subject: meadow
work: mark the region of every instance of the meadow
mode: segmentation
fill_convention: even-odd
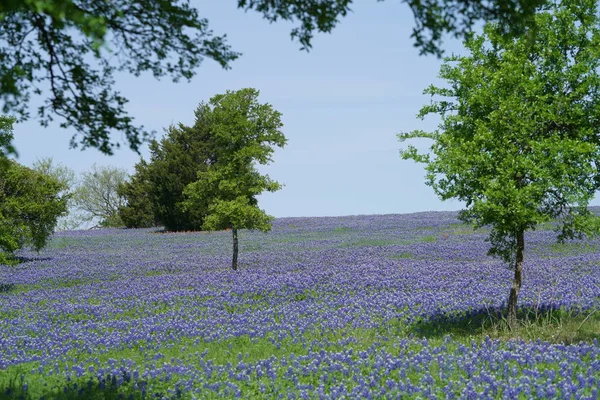
[[[512,332],[506,330],[502,315],[513,273],[499,260],[487,256],[486,229],[475,231],[458,221],[454,212],[399,215],[275,219],[271,233],[241,231],[239,271],[230,270],[231,232],[161,233],[154,229],[132,230],[113,229],[59,232],[40,253],[23,251],[19,265],[0,267],[0,398],[121,398],[125,399],[176,398],[195,399],[240,398],[261,399],[428,398],[557,398],[598,399],[600,379],[600,239],[555,244],[552,225],[527,233],[524,283],[520,298],[522,327]]]

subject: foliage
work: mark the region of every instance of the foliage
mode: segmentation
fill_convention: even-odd
[[[40,173],[20,165],[13,161],[8,161],[0,170],[0,251],[0,263],[6,263],[15,251],[29,245],[38,251],[45,246],[48,238],[53,233],[58,218],[66,213],[67,209],[68,194],[59,195],[65,188],[61,183],[52,177]]]
[[[518,36],[524,32],[537,8],[545,4],[548,0],[494,0],[487,2],[468,0],[406,0],[412,12],[416,23],[411,36],[414,40],[414,46],[420,49],[421,54],[434,54],[440,57],[443,53],[442,42],[445,33],[461,39],[468,36],[477,21],[493,21],[502,26],[507,36]],[[299,20],[301,24],[292,30],[291,37],[299,40],[303,49],[310,49],[314,31],[323,32],[331,32],[338,22],[340,17],[345,17],[351,10],[352,0],[308,0],[300,1],[238,0],[238,6],[247,10],[253,9],[263,14],[264,18],[272,22],[280,20],[294,21]]]
[[[135,125],[125,109],[126,99],[113,88],[115,72],[125,71],[136,76],[148,71],[156,78],[170,76],[175,82],[182,78],[189,80],[205,57],[213,59],[226,68],[239,54],[230,50],[223,36],[215,36],[209,28],[207,20],[199,17],[197,11],[186,1],[142,1],[120,0],[105,2],[78,0],[27,1],[11,0],[0,5],[0,57],[0,98],[4,103],[4,111],[17,113],[23,119],[29,118],[28,105],[32,95],[39,96],[42,92],[40,87],[48,85],[50,94],[38,111],[42,125],[47,126],[56,116],[61,119],[61,127],[73,127],[82,137],[78,143],[73,136],[71,146],[94,147],[107,154],[112,154],[116,144],[109,141],[112,129],[123,132],[130,147],[136,151],[148,134],[144,127]]]
[[[169,127],[165,136],[159,141],[153,140],[150,144],[150,159],[148,163],[143,160],[136,165],[136,172],[131,181],[125,184],[122,190],[127,202],[127,207],[122,209],[122,217],[128,219],[130,215],[137,215],[150,220],[149,207],[152,211],[153,218],[162,224],[166,230],[173,231],[200,230],[204,220],[205,210],[198,208],[192,210],[183,208],[183,191],[186,186],[197,179],[197,173],[216,161],[213,136],[206,115],[210,110],[207,104],[201,103],[195,111],[195,125],[189,126],[180,123]]]
[[[4,115],[0,115],[0,159],[3,159],[7,156],[12,154],[16,155],[17,153],[12,145],[12,141],[14,137],[13,130],[13,125],[16,121],[16,118]]]
[[[84,223],[85,218],[77,207],[73,198],[78,182],[75,171],[62,163],[57,162],[50,157],[35,160],[32,166],[32,169],[45,175],[50,176],[57,180],[63,187],[58,196],[67,196],[67,214],[58,218],[56,229],[61,230],[65,230],[76,229]]]
[[[74,199],[75,205],[85,213],[87,221],[100,219],[100,226],[107,227],[115,227],[124,226],[118,212],[120,207],[124,205],[123,197],[118,192],[118,188],[123,185],[127,178],[127,171],[123,169],[115,167],[100,167],[94,164],[91,170],[83,173],[80,182],[74,195]]]
[[[273,146],[284,147],[286,140],[281,131],[282,123],[280,119],[281,114],[273,109],[270,104],[260,104],[257,100],[260,91],[253,89],[244,89],[236,91],[231,91],[212,97],[209,102],[206,118],[214,136],[215,162],[209,164],[206,170],[198,171],[196,181],[188,185],[183,192],[186,197],[184,204],[187,209],[204,209],[209,210],[202,228],[209,230],[218,230],[228,228],[269,230],[271,218],[257,207],[257,196],[266,190],[272,192],[281,188],[280,184],[261,174],[255,168],[255,162],[264,165],[272,161]]]
[[[441,68],[440,77],[448,82],[450,87],[428,87],[425,93],[450,99],[437,100],[421,109],[420,118],[432,113],[441,115],[442,119],[439,129],[431,133],[417,131],[399,134],[399,139],[432,138],[431,154],[420,154],[413,145],[401,152],[403,158],[425,163],[427,182],[441,199],[457,198],[467,204],[460,217],[478,227],[491,226],[489,253],[515,265],[515,283],[524,248],[523,232],[554,219],[559,220],[558,231],[560,241],[598,232],[600,221],[586,207],[600,186],[600,136],[598,130],[600,119],[600,29],[595,0],[565,0],[536,15],[536,39],[505,39],[494,24],[486,26],[484,35],[472,37],[464,43],[470,55],[449,57]]]
[[[148,165],[143,159],[135,165],[135,172],[129,181],[125,181],[117,187],[117,195],[124,199],[124,204],[119,207],[118,214],[124,225],[129,228],[146,228],[155,226],[158,224],[153,212],[151,199],[149,194],[152,190],[151,185],[148,180]]]
[[[53,177],[56,180],[64,187],[62,194],[68,194],[73,192],[77,182],[76,174],[72,169],[62,163],[54,161],[50,156],[46,158],[38,159],[32,164],[32,169],[44,175]]]
[[[213,140],[215,155],[214,162],[208,163],[205,169],[197,171],[197,181],[189,184],[184,190],[185,198],[184,207],[193,212],[207,212],[202,228],[210,230],[232,229],[233,239],[233,269],[237,269],[238,229],[257,229],[263,231],[270,231],[272,218],[259,208],[256,197],[264,191],[274,192],[282,188],[279,183],[270,179],[267,175],[261,175],[256,169],[255,164],[267,165],[272,160],[273,146],[284,147],[286,140],[281,130],[281,114],[273,109],[272,105],[258,103],[259,90],[248,88],[213,96],[205,107],[205,115]]]
[[[0,3],[0,100],[4,103],[3,111],[17,113],[22,120],[29,118],[28,104],[32,96],[40,96],[45,86],[50,94],[37,110],[43,127],[59,117],[61,127],[73,127],[78,133],[72,139],[71,146],[94,147],[109,155],[120,144],[111,142],[110,133],[114,130],[123,132],[131,149],[137,150],[150,134],[143,127],[136,125],[125,109],[127,99],[113,89],[115,72],[127,72],[137,76],[147,71],[157,78],[169,76],[175,81],[191,78],[204,58],[213,59],[226,69],[240,54],[230,49],[225,36],[214,35],[209,28],[208,20],[199,16],[188,0],[170,1],[142,1],[118,0],[107,2],[84,0],[7,0]],[[407,0],[416,22],[412,37],[422,54],[442,54],[441,45],[444,33],[464,38],[478,20],[496,21],[512,35],[522,34],[534,11],[546,0],[493,0],[489,2],[466,0]],[[304,49],[310,48],[313,32],[330,32],[342,18],[351,11],[352,0],[238,0],[238,8],[257,11],[271,22],[280,20],[299,21],[301,25],[292,30],[292,37],[298,39]]]

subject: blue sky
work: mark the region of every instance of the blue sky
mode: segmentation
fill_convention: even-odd
[[[358,0],[353,6],[354,12],[345,18],[332,33],[315,35],[311,52],[299,51],[299,43],[290,41],[289,32],[293,25],[286,23],[269,24],[258,14],[238,10],[234,1],[205,0],[194,3],[217,34],[226,33],[233,49],[244,54],[226,71],[211,60],[205,60],[192,81],[175,84],[168,80],[157,81],[148,74],[138,78],[128,75],[117,76],[116,88],[130,100],[126,108],[137,122],[157,131],[159,138],[170,124],[181,122],[187,125],[193,124],[195,107],[215,94],[247,87],[260,89],[260,101],[270,103],[283,114],[284,133],[288,139],[287,147],[276,151],[273,164],[261,169],[286,186],[281,191],[260,196],[260,206],[275,217],[404,213],[434,210],[454,210],[462,208],[459,202],[441,202],[424,182],[423,166],[399,158],[398,151],[401,145],[395,136],[398,132],[416,129],[433,130],[439,122],[432,117],[423,121],[416,118],[417,111],[431,99],[421,92],[431,83],[442,83],[436,78],[442,61],[432,56],[420,56],[409,38],[415,22],[407,5],[394,1],[381,2]],[[106,156],[94,149],[69,149],[69,141],[74,132],[54,126],[43,129],[35,119],[15,126],[15,144],[20,154],[19,161],[27,166],[41,157],[52,157],[79,172],[87,170],[94,164],[122,167],[131,172],[140,157],[125,146],[113,156]],[[448,53],[462,51],[462,44],[446,38],[445,47]],[[149,157],[146,145],[141,156]],[[114,139],[124,141],[120,134],[115,134]]]

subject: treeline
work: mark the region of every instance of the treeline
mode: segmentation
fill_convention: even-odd
[[[161,226],[170,231],[211,230],[231,229],[233,236],[233,268],[237,269],[237,229],[257,229],[265,231],[270,229],[272,217],[258,207],[257,196],[265,191],[276,191],[282,186],[256,170],[256,164],[268,164],[274,151],[273,146],[284,147],[286,140],[281,130],[281,114],[270,105],[258,103],[258,90],[248,88],[217,95],[199,105],[195,112],[195,123],[191,126],[180,124],[170,126],[162,139],[150,142],[150,160],[140,158],[131,177],[123,168],[94,166],[77,177],[74,171],[50,159],[38,160],[30,169],[1,156],[5,164],[0,177],[1,214],[0,249],[8,256],[29,243],[39,250],[55,229],[73,229],[84,225],[137,228]],[[4,142],[9,143],[12,139],[12,120],[5,117]],[[26,198],[15,188],[25,183]],[[26,230],[14,222],[22,216]],[[16,227],[11,231],[8,226]]]
[[[237,270],[238,240],[238,229],[255,229],[266,231],[270,229],[272,217],[259,208],[257,196],[266,190],[272,192],[280,189],[282,185],[255,170],[257,164],[265,165],[272,161],[273,146],[282,147],[287,143],[282,131],[281,115],[269,104],[259,104],[258,91],[254,89],[243,89],[214,96],[206,103],[201,103],[196,110],[194,125],[190,127],[180,124],[169,128],[165,137],[159,141],[153,141],[150,146],[151,155],[149,161],[141,160],[135,167],[136,172],[129,181],[119,186],[117,191],[124,201],[117,214],[127,227],[144,227],[160,223],[168,230],[217,230],[228,229],[232,231],[233,247],[232,268]]]

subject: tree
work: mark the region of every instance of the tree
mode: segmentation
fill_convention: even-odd
[[[88,0],[5,0],[0,3],[0,94],[4,112],[17,114],[22,121],[29,117],[28,107],[31,96],[40,96],[44,87],[48,88],[49,96],[37,112],[43,127],[58,117],[61,127],[73,127],[83,137],[77,142],[77,136],[72,137],[71,146],[94,147],[109,155],[120,144],[111,142],[110,133],[114,130],[124,133],[130,148],[136,151],[150,135],[142,126],[136,126],[124,107],[128,100],[113,89],[115,71],[125,71],[137,76],[146,71],[158,78],[170,76],[175,82],[182,78],[190,80],[204,58],[213,59],[226,69],[240,54],[230,49],[225,36],[214,35],[205,19],[185,0],[174,1],[130,0],[96,1]],[[478,20],[497,21],[509,33],[517,35],[522,33],[538,6],[547,0],[492,0],[488,2],[473,0],[406,0],[417,21],[412,36],[423,54],[442,54],[441,44],[444,33],[463,38]],[[291,35],[301,43],[303,49],[309,49],[314,32],[330,32],[351,9],[352,0],[238,0],[238,8],[260,12],[270,23],[280,20],[299,21],[300,25],[292,30]]]
[[[56,229],[61,230],[75,229],[81,225],[83,221],[81,216],[77,215],[77,211],[73,197],[77,184],[77,179],[75,171],[63,164],[55,161],[50,157],[38,159],[31,165],[33,170],[42,174],[53,178],[60,183],[63,188],[58,195],[67,199],[67,213],[58,218],[57,222]]]
[[[76,206],[86,213],[88,222],[100,218],[100,226],[107,227],[118,227],[123,225],[118,213],[119,208],[124,205],[123,199],[117,192],[118,187],[126,181],[128,175],[126,170],[114,167],[99,167],[94,164],[90,171],[84,172],[82,175],[81,181],[75,193],[74,198]]]
[[[42,125],[46,126],[56,117],[61,117],[61,127],[73,127],[83,136],[78,143],[73,136],[71,146],[94,147],[107,154],[112,154],[116,144],[110,142],[110,131],[117,130],[125,134],[131,148],[136,151],[149,134],[142,126],[136,126],[124,107],[127,100],[112,88],[114,71],[125,71],[138,76],[146,70],[158,78],[169,76],[175,81],[184,78],[189,80],[204,57],[212,58],[226,68],[238,55],[225,44],[225,37],[212,35],[206,20],[199,18],[196,10],[186,1],[142,1],[120,0],[105,2],[81,0],[11,0],[0,5],[0,41],[4,43],[0,48],[0,98],[4,104],[4,111],[17,113],[21,119],[28,119],[28,104],[32,94],[37,96],[41,94],[41,84],[48,85],[50,96],[38,110]]]
[[[261,175],[255,168],[256,163],[265,165],[272,161],[273,146],[283,147],[287,142],[282,132],[281,114],[273,109],[272,105],[258,103],[259,91],[250,88],[237,91],[229,91],[224,94],[217,95],[210,99],[205,117],[213,134],[217,153],[215,162],[208,165],[206,169],[198,172],[196,181],[188,185],[184,191],[185,198],[184,206],[189,209],[206,210],[207,214],[202,227],[207,230],[231,229],[233,238],[233,246],[232,269],[237,270],[238,246],[238,229],[247,229],[270,230],[272,217],[259,208],[256,197],[264,191],[274,192],[282,187],[279,183],[270,179],[267,175]]]
[[[485,2],[478,0],[405,0],[413,14],[416,23],[411,36],[414,40],[415,47],[419,48],[421,54],[433,54],[439,56],[443,55],[442,40],[445,33],[460,38],[468,36],[476,22],[481,21],[497,22],[507,36],[517,36],[523,33],[530,23],[536,9],[546,4],[548,0],[493,0]],[[291,36],[299,41],[305,50],[310,49],[313,32],[331,32],[338,22],[351,11],[352,0],[286,0],[282,1],[264,0],[238,0],[238,7],[259,12],[270,22],[284,20],[293,22],[299,20],[300,26],[292,29]]]
[[[13,129],[13,125],[17,120],[13,117],[4,115],[0,115],[0,160],[5,160],[7,156],[12,154],[17,155],[15,150],[11,143],[14,137]]]
[[[465,42],[469,56],[447,58],[439,75],[450,84],[446,88],[431,86],[424,93],[444,97],[421,109],[420,118],[432,113],[441,115],[442,119],[438,130],[431,133],[417,131],[399,134],[400,140],[415,138],[432,138],[431,154],[420,154],[413,145],[402,151],[402,157],[424,163],[427,174],[427,182],[442,200],[457,198],[467,204],[459,217],[477,227],[491,226],[489,255],[499,256],[514,268],[514,277],[507,304],[507,320],[511,330],[517,326],[517,303],[522,281],[525,247],[525,232],[546,221],[557,220],[558,241],[599,233],[600,221],[586,208],[600,185],[600,36],[596,0],[565,0],[550,6],[536,16],[537,34],[535,40],[504,38],[493,23],[485,27],[483,36],[475,36]]]
[[[77,182],[76,175],[73,170],[62,163],[56,162],[50,157],[45,157],[47,158],[37,159],[32,165],[32,169],[44,175],[50,176],[59,182],[64,189],[62,194],[72,193]]]
[[[154,214],[152,201],[149,194],[152,190],[148,178],[148,165],[143,159],[135,165],[135,172],[131,179],[121,184],[117,189],[117,195],[123,198],[125,204],[119,207],[118,214],[124,225],[128,228],[147,228],[157,226],[158,222]]]
[[[195,121],[193,126],[187,126],[183,124],[173,125],[168,128],[167,133],[160,141],[153,140],[150,144],[150,159],[147,164],[143,159],[136,167],[136,173],[131,181],[125,185],[123,193],[126,193],[127,207],[122,212],[135,214],[146,213],[140,208],[148,205],[139,197],[144,193],[150,203],[154,218],[164,226],[166,230],[171,231],[200,230],[202,226],[205,212],[199,208],[187,209],[183,207],[183,191],[186,186],[197,179],[197,172],[216,161],[215,146],[211,131],[208,126],[206,115],[210,109],[207,104],[201,103],[195,111]]]
[[[58,218],[66,213],[68,196],[59,194],[65,189],[62,184],[52,177],[40,173],[26,167],[22,166],[11,160],[7,160],[4,167],[0,169],[0,250],[0,263],[8,263],[13,253],[17,250],[29,245],[38,251],[45,246],[48,237],[53,233]]]

